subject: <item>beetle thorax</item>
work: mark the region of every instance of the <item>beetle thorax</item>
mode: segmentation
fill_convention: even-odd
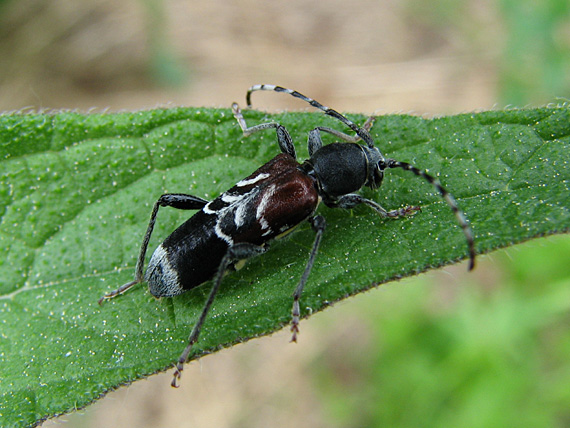
[[[333,143],[324,146],[317,150],[310,159],[305,162],[305,169],[310,170],[310,174],[314,176],[318,183],[319,193],[326,199],[335,199],[340,196],[348,194],[357,191],[367,183],[368,179],[368,160],[361,146],[357,144],[343,143]]]

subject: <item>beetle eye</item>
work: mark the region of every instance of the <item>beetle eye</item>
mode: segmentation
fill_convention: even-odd
[[[373,189],[379,188],[381,184],[384,176],[383,169],[380,168],[377,164],[373,171],[370,175],[368,182],[365,185]]]

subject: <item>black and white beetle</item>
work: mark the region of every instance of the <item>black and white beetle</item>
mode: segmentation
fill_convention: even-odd
[[[315,213],[320,200],[328,207],[350,209],[362,203],[375,210],[380,216],[393,218],[411,214],[421,209],[413,206],[387,211],[375,202],[355,193],[365,185],[375,190],[381,184],[385,169],[401,168],[425,179],[435,187],[453,211],[465,235],[469,252],[469,269],[474,268],[475,252],[472,232],[454,199],[436,178],[408,163],[385,158],[376,146],[368,130],[372,123],[372,118],[361,128],[339,113],[295,91],[274,85],[255,85],[248,90],[246,100],[249,108],[252,91],[266,90],[286,93],[303,100],[346,125],[357,134],[353,137],[327,127],[317,127],[309,132],[308,147],[310,158],[301,164],[297,162],[295,149],[289,133],[282,125],[272,122],[248,127],[237,103],[232,104],[233,113],[245,136],[271,128],[276,130],[278,143],[282,152],[250,175],[212,201],[185,194],[164,194],[155,203],[137,262],[134,280],[103,296],[98,303],[122,293],[136,284],[146,281],[153,296],[158,297],[176,296],[211,279],[213,283],[209,296],[189,337],[187,345],[177,362],[172,385],[176,387],[193,345],[197,341],[203,324],[219,289],[224,273],[239,262],[267,251],[268,242],[289,231],[303,221],[310,223],[316,235],[305,269],[293,294],[292,323],[292,341],[296,341],[300,314],[299,300],[313,265],[326,225],[325,219]],[[199,211],[174,231],[153,253],[145,274],[143,272],[145,256],[160,206]],[[346,141],[323,146],[320,132],[325,132]],[[358,144],[360,139],[365,145]]]

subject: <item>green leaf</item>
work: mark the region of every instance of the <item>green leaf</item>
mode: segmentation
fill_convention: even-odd
[[[179,108],[116,114],[89,114],[67,113],[0,116],[0,417],[3,426],[32,426],[46,418],[85,406],[115,387],[169,368],[179,355],[209,292],[209,283],[175,298],[155,299],[141,286],[100,306],[96,302],[105,293],[132,279],[140,245],[154,201],[164,192],[190,193],[210,200],[278,153],[274,130],[243,138],[229,110]],[[371,132],[385,155],[430,170],[456,198],[474,230],[478,254],[543,235],[567,232],[570,225],[570,108],[562,107],[498,111],[429,119],[403,115],[378,117]],[[422,212],[407,219],[383,220],[364,206],[350,212],[320,207],[329,225],[301,303],[303,316],[379,284],[466,258],[466,243],[450,209],[426,182],[406,171],[390,170],[379,191],[362,190],[387,209],[420,204]],[[267,254],[249,261],[245,268],[226,277],[195,350],[195,357],[275,331],[290,322],[291,296],[304,267],[315,235],[306,223],[287,239],[275,242]],[[245,112],[249,125],[273,119],[290,129],[301,159],[307,158],[306,133],[316,126],[343,127],[320,113],[290,113],[271,116],[252,111]],[[162,208],[149,247],[155,248],[190,213]],[[350,116],[360,124],[364,117]]]

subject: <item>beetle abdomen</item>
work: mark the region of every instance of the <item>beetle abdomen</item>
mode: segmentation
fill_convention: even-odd
[[[155,251],[152,256],[145,274],[145,279],[148,283],[150,293],[156,297],[170,297],[178,295],[211,279],[215,274],[228,247],[227,243],[215,235],[214,227],[216,216],[199,211],[174,231]]]

